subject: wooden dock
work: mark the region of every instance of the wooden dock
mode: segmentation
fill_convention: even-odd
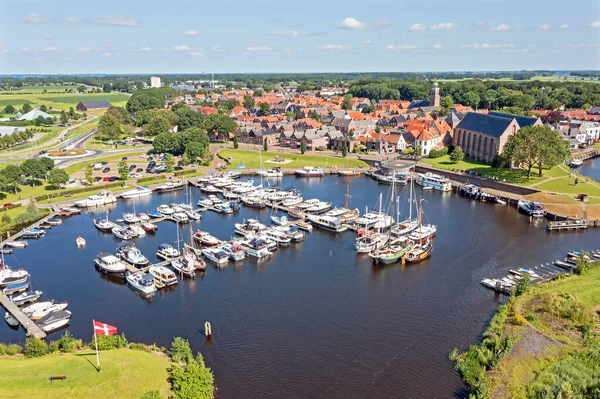
[[[0,304],[12,315],[16,318],[26,331],[28,336],[32,336],[39,339],[43,339],[46,337],[46,333],[17,307],[6,295],[0,293]]]
[[[567,231],[580,230],[588,228],[589,224],[587,220],[581,219],[576,220],[556,221],[552,221],[548,222],[547,227],[547,231],[559,231],[563,230]]]
[[[36,222],[16,233],[5,238],[2,243],[2,248],[8,243],[18,240],[23,234],[25,232],[35,228],[39,228],[39,226],[46,223],[46,221],[55,217],[60,214],[60,210],[59,210],[53,206],[52,209],[54,210],[50,214]]]

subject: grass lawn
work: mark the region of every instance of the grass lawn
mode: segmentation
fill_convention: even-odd
[[[100,118],[96,118],[94,119],[86,122],[77,127],[72,129],[64,136],[66,140],[67,139],[73,137],[79,136],[79,135],[87,133],[91,130],[97,127],[99,122]]]
[[[15,92],[10,94],[0,94],[0,107],[4,107],[9,104],[19,108],[25,103],[29,103],[35,108],[36,105],[40,106],[43,104],[55,110],[67,110],[71,107],[75,107],[80,101],[101,100],[109,100],[113,106],[124,106],[129,98],[129,95],[122,93],[101,93],[79,94],[64,93],[64,94],[51,93],[45,94],[40,93],[28,94]]]
[[[559,178],[542,183],[536,186],[537,189],[548,191],[573,194],[587,194],[591,196],[600,196],[600,186],[591,180],[586,183],[584,178],[580,178],[577,186],[574,185],[574,179],[567,177]]]
[[[262,152],[262,157],[265,168],[271,168],[278,165],[282,168],[300,168],[306,166],[316,166],[321,167],[332,166],[336,166],[340,168],[349,167],[369,167],[364,161],[353,159],[346,159],[337,157],[302,154],[294,154],[271,152]],[[260,161],[258,151],[253,151],[236,149],[223,149],[218,153],[222,158],[226,158],[230,157],[232,160],[228,167],[235,170],[239,163],[245,164],[246,168],[260,168]],[[285,159],[290,159],[294,161],[286,164],[277,164],[266,162],[276,156],[279,156]],[[218,160],[213,161],[218,163]]]
[[[95,368],[96,360],[94,352],[59,355],[53,355],[30,359],[18,358],[0,358],[0,395],[7,398],[42,398],[46,399],[79,398],[139,398],[146,392],[157,389],[163,397],[168,397],[170,393],[167,371],[170,362],[166,356],[127,349],[104,351],[100,352],[101,372],[97,372]],[[64,375],[68,379],[51,383],[47,378],[52,375]]]
[[[124,152],[112,155],[97,157],[86,158],[83,161],[75,163],[71,165],[66,168],[67,173],[72,174],[76,172],[84,170],[87,166],[101,161],[105,161],[110,163],[120,161],[124,157],[130,158],[127,160],[128,164],[144,164],[147,162],[145,158],[141,158],[138,156],[146,151],[142,150],[138,150],[136,151],[128,152]],[[113,174],[117,174],[116,169]]]
[[[569,173],[557,167],[544,171],[542,179],[537,176],[537,170],[532,170],[531,179],[528,180],[526,171],[521,169],[493,168],[488,164],[480,162],[465,156],[464,160],[455,164],[450,161],[449,154],[438,158],[424,158],[421,161],[430,165],[435,168],[443,170],[456,171],[460,170],[464,171],[477,173],[484,177],[497,177],[500,181],[504,180],[509,183],[527,186],[536,183],[546,180],[547,177],[568,176]]]

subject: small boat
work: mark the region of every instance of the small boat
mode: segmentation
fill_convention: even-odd
[[[187,262],[183,259],[173,259],[171,262],[171,266],[178,272],[182,275],[190,278],[194,278],[196,274],[196,269],[192,263]]]
[[[431,242],[427,241],[423,243],[417,244],[408,252],[406,254],[404,258],[407,262],[413,263],[421,261],[429,257],[432,251],[432,246]]]
[[[217,203],[213,205],[214,209],[220,213],[229,214],[233,213],[233,209],[231,207],[228,202],[224,202],[220,203]]]
[[[161,258],[165,260],[170,260],[179,256],[180,255],[179,251],[169,244],[164,243],[166,244],[161,244],[158,248],[156,255],[160,258]]]
[[[539,218],[544,217],[545,213],[543,204],[536,202],[531,201],[519,200],[518,203],[518,208],[520,212],[533,217],[534,218]]]
[[[63,327],[68,324],[71,316],[71,312],[67,310],[61,310],[63,311],[52,312],[40,319],[37,323],[40,328],[46,333],[57,330]]]
[[[140,198],[150,196],[152,195],[152,190],[151,190],[146,187],[141,187],[141,186],[135,188],[131,190],[126,191],[120,194],[120,197],[124,199]]]
[[[201,219],[201,215],[197,212],[193,210],[185,210],[185,213],[189,219],[190,220],[199,220]]]
[[[221,245],[219,248],[228,255],[231,260],[236,261],[242,261],[245,257],[245,253],[241,245],[236,241],[228,242]]]
[[[142,220],[134,213],[125,213],[124,212],[123,217],[124,222],[131,224],[138,223]]]
[[[124,263],[122,262],[114,255],[106,253],[100,253],[94,261],[97,268],[104,274],[111,276],[123,278],[125,277],[126,267]]]
[[[40,229],[34,229],[36,228],[25,231],[21,234],[21,238],[30,239],[38,239],[44,236],[45,235],[45,231]]]
[[[257,172],[257,175],[260,176],[268,178],[278,178],[283,177],[283,173],[280,167],[273,167],[275,168],[267,169],[262,169]]]
[[[301,169],[297,170],[295,170],[295,175],[299,177],[320,177],[324,175],[324,173],[323,169],[319,167],[306,166]]]
[[[57,226],[62,224],[63,220],[58,218],[54,218],[53,219],[49,219],[45,222],[49,225],[52,226]]]
[[[148,273],[135,272],[137,273],[126,273],[126,279],[130,287],[144,294],[148,295],[156,292],[155,280],[153,274]]]
[[[304,221],[296,221],[295,224],[301,229],[308,232],[312,232],[313,228],[313,225],[308,222]]]
[[[371,233],[358,237],[355,242],[355,248],[358,253],[369,253],[378,249],[382,248],[388,242],[389,238],[388,234],[375,233],[371,232]]]
[[[200,187],[200,189],[202,192],[211,193],[217,193],[221,191],[213,185],[209,184],[205,184]]]
[[[172,208],[168,205],[165,204],[161,205],[157,208],[157,212],[161,214],[162,215],[166,215],[168,216],[173,214],[174,212]]]
[[[267,229],[267,227],[263,224],[254,219],[248,219],[241,223],[235,223],[234,225],[236,230],[234,231],[237,233],[245,236],[249,234],[253,234]]]
[[[16,327],[19,325],[19,321],[10,313],[9,312],[5,312],[5,320],[8,325],[12,327]]]
[[[51,225],[47,224],[41,224],[37,226],[39,227],[37,228],[45,230],[49,230],[53,227]]]
[[[146,234],[145,230],[141,227],[138,225],[132,225],[128,227],[131,231],[133,233],[134,237],[144,237]]]
[[[14,248],[25,248],[28,246],[28,242],[26,241],[11,241],[4,244],[5,245]]]
[[[220,198],[215,195],[209,195],[208,198],[212,203],[213,205],[224,202]]]
[[[124,260],[130,264],[137,267],[143,267],[149,264],[149,261],[133,243],[128,242],[124,242],[117,246],[117,254],[119,258]]]
[[[237,179],[241,177],[241,173],[236,171],[230,171],[225,173],[221,176],[224,178],[233,179]]]
[[[156,288],[162,288],[173,285],[177,284],[178,280],[176,275],[172,271],[165,267],[161,266],[150,266],[148,271],[154,278]]]
[[[86,199],[80,200],[74,203],[76,207],[82,208],[99,206],[117,202],[117,198],[109,191],[102,191],[97,194],[90,196]],[[68,213],[70,215],[72,214],[69,210]]]
[[[171,216],[176,223],[188,223],[190,220],[185,212],[176,212],[175,214],[174,212]]]
[[[583,164],[583,160],[581,159],[576,159],[574,158],[570,160],[569,165],[570,166],[574,168],[577,167],[581,166]]]
[[[242,197],[241,200],[244,205],[254,208],[265,208],[266,205],[264,200],[260,198],[250,197]]]
[[[95,227],[99,230],[103,232],[111,232],[114,226],[113,223],[108,220],[108,218],[104,219],[94,219],[93,222]]]
[[[414,248],[414,242],[405,237],[393,241],[387,245],[381,248],[370,253],[370,255],[373,259],[376,264],[389,264],[394,263],[400,260],[406,253]]]
[[[228,204],[232,211],[235,212],[239,211],[241,209],[240,202],[236,201],[230,201]]]
[[[343,225],[341,221],[337,218],[324,216],[314,215],[309,215],[308,219],[311,223],[317,227],[338,233],[346,231],[347,227]]]
[[[195,233],[193,237],[195,241],[205,246],[215,246],[219,244],[220,242],[217,238],[211,235],[207,232],[201,231],[200,230]]]
[[[288,215],[293,218],[305,220],[307,218],[307,214],[300,209],[296,208],[292,208],[288,210]]]
[[[272,222],[277,225],[280,226],[286,225],[289,222],[286,216],[279,216],[273,215],[270,217]]]
[[[197,205],[204,208],[212,207],[213,203],[210,199],[206,198],[201,198],[203,199],[198,200]]]
[[[206,264],[201,257],[201,251],[196,249],[192,246],[184,243],[183,253],[183,257],[182,261],[188,263],[188,266],[192,267],[196,270],[205,271],[206,269]]]
[[[150,221],[150,216],[148,214],[141,212],[137,215],[141,222],[146,222]]]
[[[128,227],[118,226],[116,226],[112,228],[112,232],[114,236],[120,239],[125,240],[129,240],[135,237],[135,235],[132,230]]]
[[[64,215],[64,213],[69,213],[69,216],[76,215],[80,214],[82,211],[82,209],[74,207],[63,207],[65,208],[61,208],[61,215]]]
[[[246,254],[260,259],[261,258],[272,255],[270,250],[269,252],[267,241],[259,238],[255,238],[247,241],[241,241],[240,245]]]
[[[205,257],[209,260],[213,262],[219,267],[226,265],[228,263],[229,255],[224,251],[218,248],[207,248],[202,251]]]
[[[307,212],[315,214],[320,214],[326,212],[332,208],[332,207],[331,203],[328,203],[323,201],[319,201],[318,203],[305,210]]]
[[[56,303],[48,301],[31,304],[27,306],[22,309],[23,313],[29,317],[33,320],[38,320],[44,317],[48,314],[54,312],[63,310],[67,308],[69,302],[62,302]]]
[[[1,248],[0,253],[4,255],[8,255],[13,254],[13,253],[12,249],[2,249]]]
[[[8,296],[16,294],[27,290],[31,287],[29,281],[22,281],[24,282],[12,283],[8,285],[2,290],[3,294]]]
[[[86,244],[86,240],[84,238],[80,237],[79,236],[76,240],[76,246],[79,247],[84,247]]]
[[[407,236],[415,242],[426,240],[432,238],[436,235],[437,231],[437,226],[430,224],[424,225],[418,229],[416,228]]]
[[[29,277],[29,273],[23,269],[16,270],[8,269],[4,269],[0,274],[0,287],[5,287],[9,285],[14,284],[23,283],[27,281]]]
[[[240,199],[240,195],[232,192],[226,191],[223,193],[223,197],[226,199],[231,200],[238,200]]]
[[[423,186],[423,190],[432,190],[433,188],[433,186]],[[443,190],[446,191],[448,190]]]
[[[277,226],[272,229],[278,230],[286,234],[291,240],[291,241],[296,243],[304,241],[305,237],[305,235],[303,231],[296,225],[292,225],[288,227],[284,226]]]
[[[266,235],[267,238],[274,241],[279,245],[288,245],[291,243],[291,239],[285,232],[271,228],[266,230],[262,234]]]
[[[158,193],[163,193],[181,190],[184,188],[184,183],[180,181],[172,181],[167,183],[166,183],[155,188],[154,192],[155,191]]]
[[[285,207],[290,207],[295,206],[303,202],[303,198],[301,197],[296,196],[292,196],[285,199],[283,200],[281,204],[282,205]]]
[[[445,177],[440,175],[428,172],[424,174],[421,174],[416,181],[417,184],[422,186],[426,190],[434,189],[442,191],[451,191],[452,187],[449,179]]]
[[[155,231],[159,228],[156,225],[149,222],[146,222],[141,224],[142,229],[147,232],[152,233],[157,232]]]
[[[11,302],[18,306],[22,306],[26,304],[37,302],[43,295],[42,291],[26,291],[21,293],[10,298]]]

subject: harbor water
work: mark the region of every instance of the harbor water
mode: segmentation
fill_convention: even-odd
[[[374,266],[370,257],[354,253],[354,232],[335,234],[314,229],[303,242],[278,249],[269,260],[258,262],[252,258],[220,270],[211,266],[194,280],[181,280],[175,289],[159,292],[150,300],[142,298],[124,284],[105,279],[94,269],[93,260],[99,252],[113,252],[118,242],[114,236],[96,231],[91,220],[107,216],[114,221],[127,211],[147,212],[163,203],[184,202],[184,192],[157,194],[143,200],[122,200],[110,207],[91,210],[65,220],[61,226],[53,227],[41,240],[30,240],[30,246],[5,257],[11,267],[23,267],[31,273],[33,288],[43,290],[48,298],[68,302],[73,315],[69,329],[75,336],[91,340],[93,318],[116,326],[131,340],[168,346],[175,335],[187,338],[195,351],[200,351],[214,372],[220,398],[391,398],[434,398],[465,397],[466,389],[447,354],[455,347],[463,349],[476,342],[499,304],[505,300],[479,284],[482,278],[504,276],[511,267],[527,267],[564,257],[569,250],[597,248],[600,231],[593,229],[583,232],[548,233],[543,220],[531,223],[513,207],[477,202],[449,192],[425,191],[416,186],[417,197],[424,199],[425,222],[438,225],[432,257],[419,264]],[[201,221],[183,227],[182,235],[187,241],[189,228],[205,230],[225,241],[234,235],[234,223],[246,218],[256,218],[269,225],[270,209],[258,210],[244,207],[233,216],[204,212]],[[305,199],[318,198],[344,206],[347,177],[302,178],[284,177],[280,186],[300,188]],[[390,189],[366,177],[351,177],[350,182],[351,208],[375,207],[380,191],[385,199]],[[135,239],[136,246],[155,263],[155,251],[161,243],[176,243],[176,224],[168,221],[160,223],[157,234]],[[24,332],[0,327],[0,339],[5,342],[23,342]],[[212,324],[212,340],[204,339],[204,322]],[[87,240],[86,248],[76,248],[75,241],[79,235]],[[191,188],[195,202],[202,196],[198,189]],[[404,217],[408,216],[406,201],[402,201]],[[407,187],[398,190],[407,198]],[[56,340],[62,331],[49,336]]]

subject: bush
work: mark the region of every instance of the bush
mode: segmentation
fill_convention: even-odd
[[[146,392],[140,399],[163,399],[163,398],[158,391],[148,391],[150,392]]]
[[[540,298],[542,303],[538,309],[542,311],[556,317],[572,321],[575,326],[581,326],[593,322],[594,318],[593,310],[589,309],[573,295],[568,293],[562,293],[558,294],[554,293],[549,293],[544,295]]]
[[[515,320],[519,325],[523,326],[527,325],[527,321],[522,315],[518,314],[515,315]]]
[[[443,147],[442,149],[438,150],[434,149],[430,150],[429,154],[429,158],[438,158],[447,155],[449,151],[448,148],[449,147]]]
[[[69,331],[66,331],[63,335],[57,342],[58,348],[61,352],[65,353],[69,353],[75,350],[80,349],[84,346],[81,339],[75,339]]]
[[[30,357],[38,357],[43,356],[48,353],[48,345],[43,340],[32,337],[27,337],[24,352],[25,356]]]
[[[131,350],[136,350],[146,352],[151,352],[151,347],[148,346],[144,344],[136,343],[131,343],[130,342],[129,347]]]
[[[187,170],[183,170],[174,172],[173,175],[177,177],[196,173],[198,171],[195,169],[191,169]]]
[[[117,335],[108,336],[104,335],[97,335],[97,342],[99,350],[104,350],[117,349],[124,348],[128,346],[128,342],[124,334]],[[90,343],[90,347],[94,347],[95,343],[92,337],[92,342]]]
[[[141,178],[137,180],[138,185],[139,184],[153,181],[162,179],[165,178],[159,175],[155,175],[157,176],[150,176]]]
[[[169,352],[172,358],[175,363],[187,362],[193,358],[192,350],[189,344],[188,340],[180,337],[175,337],[172,343],[171,349]]]
[[[199,353],[196,358],[191,358],[187,363],[182,366],[174,363],[168,370],[172,386],[173,394],[173,399],[186,399],[190,398],[207,399],[212,399],[214,391],[214,377],[212,371],[205,366],[202,356]]]
[[[20,345],[16,344],[9,344],[6,348],[6,354],[12,356],[23,352],[23,348]]]
[[[58,341],[53,341],[48,344],[48,353],[54,353],[59,351]]]
[[[0,343],[0,356],[3,356],[7,354],[7,345],[3,343]]]

